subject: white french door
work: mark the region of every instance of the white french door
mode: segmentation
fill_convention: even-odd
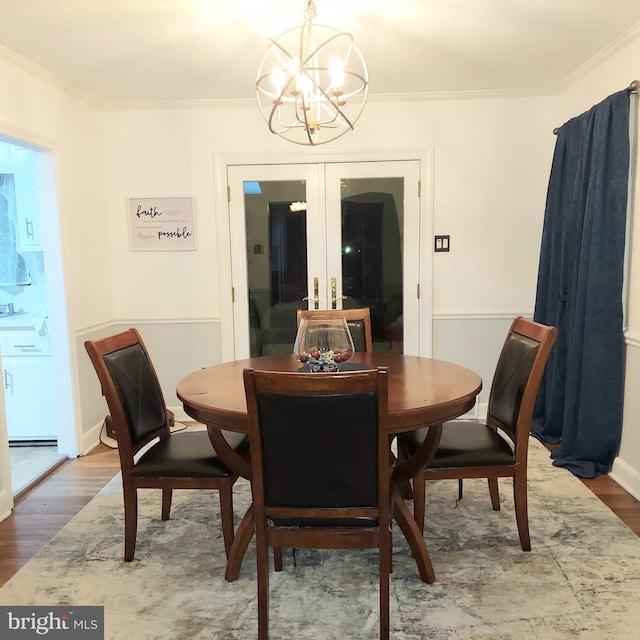
[[[405,161],[272,165],[235,165],[227,167],[233,293],[235,357],[291,352],[296,330],[296,312],[298,308],[327,309],[368,306],[371,310],[375,350],[419,354],[420,312],[417,290],[420,279],[420,160]]]

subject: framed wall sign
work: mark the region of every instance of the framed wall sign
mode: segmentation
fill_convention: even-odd
[[[129,198],[128,203],[128,213],[130,237],[130,246],[132,250],[142,250],[157,251],[196,250],[196,237],[193,204],[193,197],[158,197],[156,198]]]

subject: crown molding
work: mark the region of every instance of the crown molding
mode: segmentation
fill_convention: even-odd
[[[619,37],[586,61],[576,69],[565,77],[561,82],[556,85],[555,92],[560,93],[566,90],[573,84],[608,58],[612,56],[622,48],[640,37],[640,22],[637,22]],[[634,80],[634,78],[630,78],[630,82]]]
[[[27,59],[8,48],[0,44],[0,57],[6,61],[15,65],[31,75],[52,85],[87,102],[98,109],[102,109],[102,101],[95,96],[85,91],[66,81],[39,65]]]

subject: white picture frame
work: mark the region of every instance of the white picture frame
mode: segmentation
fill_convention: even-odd
[[[130,243],[130,250],[135,251],[185,251],[197,249],[193,197],[150,197],[138,198],[128,198],[127,209]]]

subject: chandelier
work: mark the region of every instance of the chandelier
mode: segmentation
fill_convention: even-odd
[[[368,91],[368,73],[364,58],[354,43],[351,35],[323,25],[315,25],[312,21],[317,16],[314,0],[307,0],[303,24],[284,32],[276,39],[269,39],[270,45],[259,67],[256,85],[258,104],[271,132],[297,144],[314,146],[332,141],[353,129],[364,108]]]

